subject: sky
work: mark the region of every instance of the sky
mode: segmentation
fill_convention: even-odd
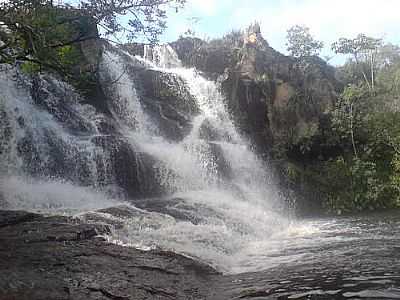
[[[168,28],[161,38],[162,42],[169,42],[175,40],[190,27],[195,31],[197,36],[201,38],[212,38],[221,37],[232,30],[245,28],[256,20],[260,23],[263,36],[273,48],[287,55],[286,46],[286,31],[292,26],[297,24],[309,27],[312,34],[315,38],[324,42],[325,46],[320,56],[334,55],[330,49],[331,43],[342,37],[353,38],[360,32],[396,44],[400,44],[400,0],[187,0],[186,7],[178,12],[170,11],[168,15]],[[330,62],[335,65],[343,63],[343,57],[335,56]],[[188,20],[193,17],[198,18],[197,25]]]

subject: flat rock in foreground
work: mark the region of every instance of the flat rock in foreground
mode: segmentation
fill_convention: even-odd
[[[109,233],[109,228],[103,225],[85,224],[78,220],[68,217],[46,217],[26,212],[0,211],[0,299],[110,299],[218,299],[213,283],[219,274],[211,268],[188,258],[169,252],[150,251],[146,252],[135,249],[107,243],[97,236]]]

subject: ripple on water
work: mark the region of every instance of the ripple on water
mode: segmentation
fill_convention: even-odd
[[[343,293],[343,296],[348,298],[353,297],[367,298],[386,299],[400,299],[400,290],[398,289],[388,289],[386,290],[366,290],[358,292],[349,292]]]

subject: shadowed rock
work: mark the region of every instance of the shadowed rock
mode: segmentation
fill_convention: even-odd
[[[109,229],[106,225],[86,224],[79,220],[68,217],[46,217],[24,212],[0,211],[0,299],[133,299],[213,299],[213,277],[218,276],[216,271],[205,265],[173,253],[155,251],[145,252],[104,242],[105,241],[97,236],[109,233]]]
[[[200,111],[193,96],[189,92],[184,81],[177,76],[170,74],[152,70],[138,70],[136,73],[138,86],[145,109],[152,117],[163,136],[169,139],[176,141],[182,140],[190,131],[191,127],[191,121],[194,116],[198,115]]]

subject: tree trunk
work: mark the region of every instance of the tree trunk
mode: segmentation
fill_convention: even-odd
[[[353,119],[353,104],[350,104],[350,130],[352,145],[354,154],[357,159],[358,157],[358,155],[355,143],[354,136]]]
[[[354,57],[356,61],[357,66],[361,69],[362,74],[367,85],[369,90],[371,91],[371,85],[368,79],[368,77],[367,77],[363,67],[359,62],[357,54],[355,54]]]
[[[375,80],[374,75],[374,55],[375,54],[371,53],[370,61],[371,67],[371,82],[372,90],[374,91],[375,86],[374,85]]]

